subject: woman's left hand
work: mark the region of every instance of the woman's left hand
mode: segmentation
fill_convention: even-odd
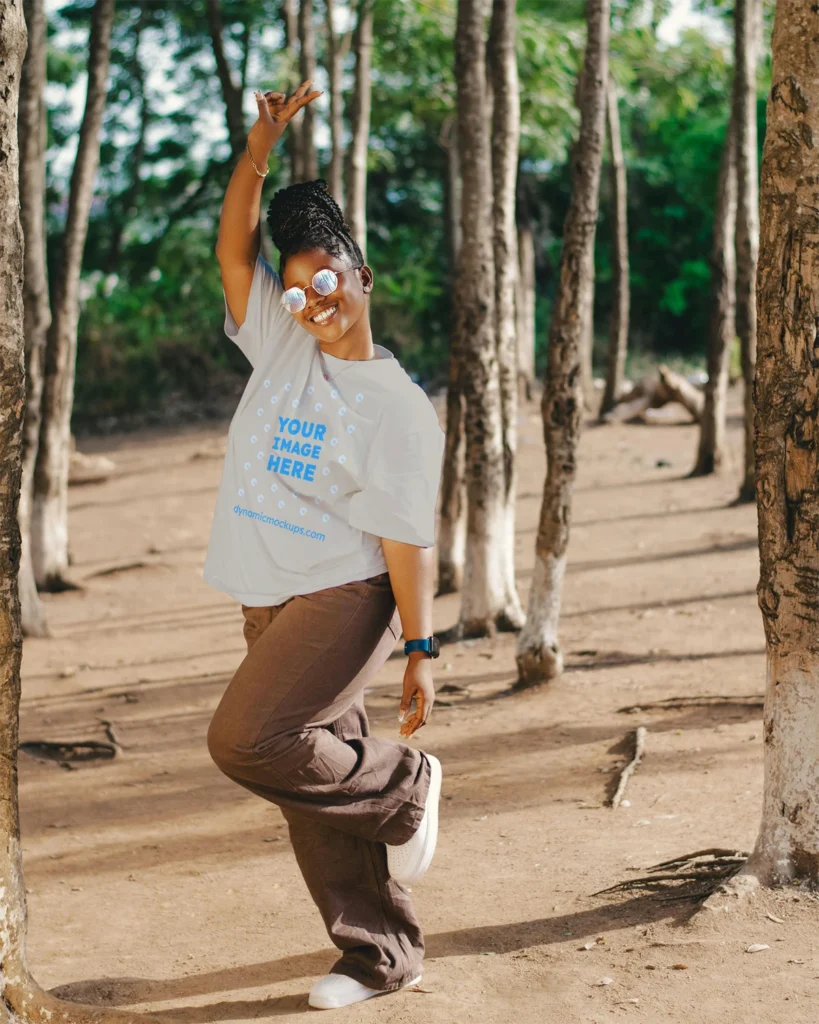
[[[399,709],[399,719],[402,723],[399,733],[402,737],[409,738],[417,729],[426,724],[434,704],[435,696],[431,660],[426,654],[421,653],[416,655],[409,655],[403,682],[403,694]],[[415,709],[410,713],[413,697],[415,701]]]

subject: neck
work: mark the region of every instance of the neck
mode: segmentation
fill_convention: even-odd
[[[369,317],[366,313],[336,342],[327,343],[318,341],[319,348],[322,352],[342,359],[357,360],[366,360],[374,358],[374,348]]]

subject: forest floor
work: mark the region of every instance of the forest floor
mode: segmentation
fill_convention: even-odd
[[[463,688],[441,695],[430,722],[414,741],[438,754],[444,766],[441,835],[433,867],[413,893],[428,942],[422,985],[335,1012],[337,1019],[412,1024],[593,1024],[609,1021],[818,1024],[819,901],[802,891],[761,894],[725,913],[700,912],[677,892],[592,895],[664,860],[714,846],[748,851],[755,838],[761,807],[764,638],[755,592],[758,573],[755,506],[729,507],[736,493],[740,448],[740,393],[729,399],[734,470],[723,478],[685,479],[695,453],[696,431],[683,414],[663,425],[587,428],[583,434],[561,625],[567,671],[549,687],[513,696],[515,636],[447,645],[436,665],[436,685]],[[72,573],[83,589],[46,598],[54,638],[25,641],[22,741],[106,739],[104,720],[113,723],[122,756],[69,770],[20,754],[24,866],[30,906],[30,963],[40,983],[73,998],[148,1011],[159,1024],[294,1019],[307,1010],[307,989],[337,958],[299,874],[279,811],[229,782],[210,761],[204,740],[209,717],[244,651],[239,606],[203,584],[201,570],[221,464],[217,449],[224,423],[173,432],[148,431],[82,443],[83,449],[109,453],[119,470],[109,482],[71,489]],[[520,594],[527,603],[544,467],[539,407],[535,402],[521,414],[517,560]],[[374,732],[398,739],[396,715],[404,659],[396,651],[367,697]],[[628,807],[605,806],[617,772],[629,758],[628,737],[639,724],[648,729],[645,758],[627,788]],[[436,632],[456,622],[460,598],[454,594],[435,601]]]

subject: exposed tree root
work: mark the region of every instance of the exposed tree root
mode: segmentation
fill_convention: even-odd
[[[675,710],[698,707],[729,706],[760,708],[764,707],[764,695],[754,695],[732,696],[710,695],[683,697],[673,697],[654,702],[622,707],[618,709],[618,713],[629,714],[642,711],[665,710]]]
[[[640,890],[659,893],[662,900],[670,902],[686,900],[701,901],[710,896],[719,885],[739,872],[747,860],[747,854],[729,849],[709,848],[653,865],[648,870],[649,874],[637,878],[625,880],[591,895],[596,896]]]
[[[634,750],[633,757],[621,772],[618,784],[609,805],[614,808],[620,806],[629,780],[640,763],[644,754],[647,731],[645,727],[641,726],[634,731]]]
[[[20,743],[19,750],[39,760],[54,761],[67,768],[73,767],[72,762],[85,762],[99,760],[107,760],[115,758],[119,752],[119,744],[115,742],[105,742],[93,740],[71,742],[31,741]]]
[[[31,979],[24,982],[7,982],[0,997],[0,1011],[5,1011],[0,1020],[6,1019],[12,1024],[79,1024],[157,1024],[155,1015],[147,1016],[109,1008],[86,1005],[58,999],[41,989]],[[170,1010],[167,1016],[162,1015],[163,1024],[172,1024],[174,1017]]]

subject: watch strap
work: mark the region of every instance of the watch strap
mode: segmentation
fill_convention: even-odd
[[[431,636],[426,638],[414,639],[405,641],[404,648],[404,653],[408,654],[414,651],[424,651],[432,657],[437,657],[439,653],[439,643],[437,637]]]

